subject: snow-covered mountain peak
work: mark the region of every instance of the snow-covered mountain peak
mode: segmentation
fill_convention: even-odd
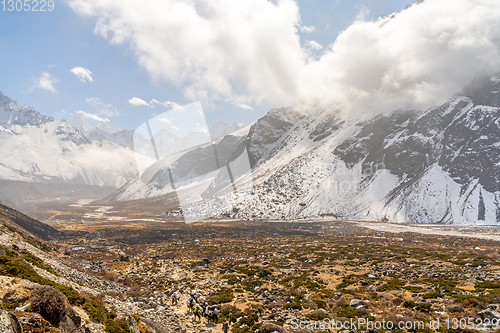
[[[33,108],[25,106],[0,93],[0,179],[34,182],[44,182],[59,183],[64,182],[119,187],[136,174],[135,155],[133,151],[112,142],[93,142],[77,127],[85,128],[86,121],[80,116],[67,122],[65,120],[57,121],[51,117],[43,115]]]
[[[109,125],[104,122],[100,121],[95,127],[107,133],[112,134],[116,133],[120,131],[122,130],[119,128],[113,128],[109,126]]]
[[[55,121],[52,117],[43,115],[33,108],[21,104],[7,96],[4,93],[0,92],[0,125],[7,126],[11,125],[30,126],[34,126],[39,127],[43,124]]]
[[[68,121],[69,124],[80,131],[80,132],[85,133],[91,129],[92,127],[87,121],[81,114],[76,114],[74,117],[69,120]]]
[[[464,95],[468,97],[473,101],[475,105],[482,105],[494,107],[500,107],[500,75],[495,76],[489,76],[478,78],[474,80],[464,88]]]
[[[210,135],[212,139],[212,140],[216,140],[234,132],[242,128],[243,128],[243,124],[240,123],[236,121],[231,125],[229,125],[225,122],[222,120],[217,120],[212,126],[209,130]]]
[[[368,119],[346,118],[334,110],[313,110],[298,113],[293,107],[274,109],[253,124],[245,137],[227,136],[214,146],[222,166],[238,154],[225,154],[222,159],[218,151],[231,152],[247,151],[251,168],[252,190],[237,206],[220,215],[218,207],[225,207],[231,202],[232,185],[222,170],[208,183],[201,183],[188,190],[193,205],[203,210],[204,214],[242,219],[306,219],[317,218],[453,224],[500,224],[500,76],[490,76],[474,81],[461,92],[443,104],[424,110],[396,110]],[[171,192],[172,188],[160,186],[159,180],[166,184],[165,170],[161,170],[145,184],[134,180],[117,193],[114,200],[135,200]],[[210,155],[209,147],[187,153],[172,164],[172,171],[200,170],[207,174],[208,164],[204,158]],[[236,187],[248,181],[244,176],[234,182]],[[217,122],[212,129],[225,128],[224,122]],[[196,197],[197,189],[206,188],[202,195]]]
[[[68,121],[69,124],[77,129],[83,133],[87,135],[92,131],[99,130],[105,133],[110,134],[114,134],[119,132],[122,130],[119,128],[113,128],[104,122],[99,122],[96,126],[91,126],[87,121],[84,116],[80,114],[76,114],[73,118]]]

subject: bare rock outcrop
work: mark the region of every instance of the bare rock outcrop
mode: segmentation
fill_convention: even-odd
[[[12,314],[4,310],[0,310],[0,332],[7,333],[22,333],[21,325],[20,324],[17,318]]]
[[[141,333],[138,325],[136,320],[133,316],[129,315],[127,315],[126,320],[127,323],[131,332],[134,333]]]

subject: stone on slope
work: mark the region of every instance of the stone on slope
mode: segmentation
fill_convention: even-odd
[[[134,333],[141,333],[136,320],[133,316],[129,315],[126,317],[126,321],[129,326],[129,329]]]
[[[10,313],[4,310],[0,309],[0,332],[5,333],[21,333],[22,331],[21,327],[16,317]]]
[[[35,333],[39,332],[54,333],[60,333],[60,330],[55,327],[49,322],[43,318],[40,314],[36,313],[24,312],[18,311],[13,314],[18,318],[19,322],[22,326],[22,332],[31,333],[31,332]]]

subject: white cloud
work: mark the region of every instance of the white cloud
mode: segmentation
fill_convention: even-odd
[[[109,119],[105,118],[102,118],[95,114],[84,112],[86,111],[78,111],[75,113],[80,114],[84,117],[84,118],[93,120],[101,122],[109,122]]]
[[[63,109],[61,109],[61,113],[60,111],[59,115],[66,116],[68,115],[71,116],[74,114],[69,112],[68,112]]]
[[[152,99],[150,102],[151,106],[154,106],[154,104],[162,105],[166,107],[174,109],[176,108],[180,108],[181,106],[180,104],[170,101],[160,102],[155,99]]]
[[[471,1],[465,0],[426,0],[394,15],[367,22],[358,20],[342,33],[338,37],[329,51],[324,53],[320,59],[306,66],[303,82],[310,84],[310,88],[304,87],[301,91],[306,98],[314,98],[324,101],[336,100],[355,110],[370,110],[374,113],[389,111],[395,108],[424,108],[437,103],[455,93],[476,76],[483,72],[493,73],[500,70],[500,24],[500,2],[492,0]]]
[[[363,22],[368,20],[370,13],[370,12],[369,8],[364,5],[361,5],[358,11],[358,13],[356,17],[356,21],[360,21]]]
[[[169,1],[155,0],[144,2],[132,0],[68,0],[69,5],[79,14],[97,17],[95,31],[115,44],[127,43],[135,53],[140,65],[144,67],[154,79],[166,79],[183,88],[185,95],[190,99],[225,99],[233,101],[235,96],[243,95],[243,100],[253,99],[258,100],[288,101],[297,94],[297,69],[302,68],[304,57],[297,31],[300,21],[298,5],[292,0],[281,0],[276,2],[265,0],[245,1],[223,0],[203,0],[195,1],[173,0]]]
[[[130,99],[129,98],[128,102],[133,105],[138,106],[150,106],[150,104],[143,100],[139,98],[135,97],[134,97]]]
[[[181,105],[171,101],[160,102],[156,99],[152,99],[149,103],[137,97],[132,98],[127,101],[131,104],[138,106],[148,106],[153,107],[156,105],[160,105],[164,106],[168,108],[177,108],[181,107]]]
[[[182,88],[188,98],[207,99],[222,99],[237,103],[268,102],[282,105],[302,101],[318,101],[329,105],[333,102],[343,104],[345,109],[363,110],[402,107],[422,107],[439,101],[460,89],[479,73],[500,71],[500,0],[429,0],[413,5],[397,14],[369,22],[367,9],[362,6],[356,21],[338,36],[328,49],[324,50],[318,59],[309,55],[309,44],[302,47],[299,34],[301,20],[297,3],[292,0],[267,1],[199,0],[195,1],[173,0],[168,1],[154,0],[143,2],[131,0],[68,0],[71,7],[78,13],[98,18],[95,31],[115,44],[126,43],[133,49],[140,65],[144,67],[154,79],[167,79]]]
[[[310,33],[316,31],[314,26],[300,26],[300,31],[303,32]]]
[[[206,127],[206,124],[205,126],[199,123],[196,123],[195,126],[197,131],[200,132],[205,133],[209,133],[209,131]]]
[[[251,111],[253,111],[253,108],[251,106],[243,104],[234,104],[236,107],[244,109]]]
[[[322,49],[323,48],[322,45],[321,45],[315,41],[311,40],[307,40],[309,41],[306,41],[306,45],[310,47],[312,49],[316,51],[318,51]]]
[[[87,80],[91,82],[93,81],[92,74],[93,73],[89,70],[82,67],[76,67],[70,70],[73,74],[77,76],[79,80],[85,83],[86,81]]]
[[[95,98],[86,98],[86,102],[93,106],[96,110],[98,115],[104,115],[108,117],[116,116],[120,114],[116,108],[112,104],[108,104],[104,103],[98,98],[94,97]]]
[[[31,89],[30,90],[37,88],[47,90],[53,93],[55,93],[58,91],[54,88],[53,84],[58,81],[48,72],[42,72],[40,76],[38,77],[33,78],[33,85]]]

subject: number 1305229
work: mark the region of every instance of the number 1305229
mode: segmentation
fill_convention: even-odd
[[[0,0],[0,8],[3,12],[8,11],[12,12],[15,11],[19,12],[24,11],[31,11],[35,12],[38,11],[42,12],[47,11],[54,11],[54,0]]]

